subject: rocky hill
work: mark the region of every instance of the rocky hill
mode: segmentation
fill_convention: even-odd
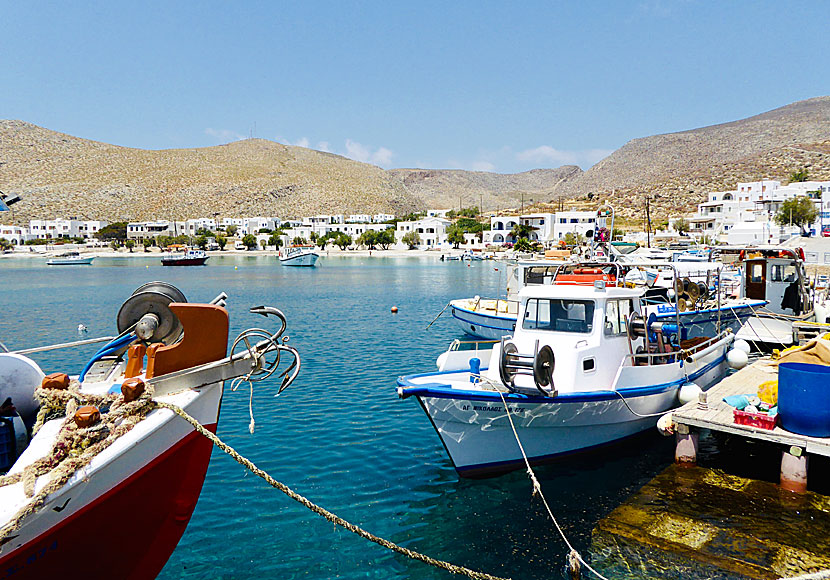
[[[806,167],[812,179],[830,179],[830,157],[827,153],[827,141],[830,136],[830,97],[818,97],[792,104],[742,120],[681,132],[634,139],[579,176],[564,183],[561,189],[571,197],[582,197],[590,193],[603,199],[609,199],[622,214],[634,217],[640,213],[645,195],[652,196],[657,217],[666,217],[693,209],[696,203],[704,200],[707,192],[734,188],[739,181],[749,181],[767,178],[785,181],[793,171]]]
[[[519,189],[538,200],[564,177],[579,172],[578,168],[533,171],[514,176],[456,171],[389,171],[332,154],[260,139],[251,139],[214,147],[170,150],[139,150],[82,139],[19,121],[0,121],[0,191],[20,194],[23,200],[14,206],[16,223],[33,218],[77,217],[112,220],[181,219],[214,214],[241,216],[270,215],[293,217],[321,213],[389,213],[400,214],[432,208],[454,207],[460,194],[466,206],[477,205],[482,196],[486,207],[519,206]]]
[[[569,165],[554,169],[537,169],[515,174],[500,174],[488,172],[455,170],[409,169],[394,169],[387,172],[401,180],[408,191],[420,199],[427,200],[431,207],[444,208],[458,208],[459,203],[464,207],[481,205],[488,212],[520,207],[524,196],[524,203],[526,207],[532,202],[546,201],[556,197],[565,182],[581,174],[582,170],[576,166]]]

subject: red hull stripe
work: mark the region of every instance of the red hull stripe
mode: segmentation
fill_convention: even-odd
[[[136,580],[155,578],[166,563],[179,541],[195,508],[204,480],[212,448],[211,442],[193,431],[130,477],[48,531],[0,559],[0,579],[40,579],[48,577],[82,577],[86,580],[125,578]],[[216,423],[205,427],[215,433]]]

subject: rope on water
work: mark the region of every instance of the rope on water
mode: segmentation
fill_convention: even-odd
[[[272,486],[315,513],[323,517],[329,521],[361,537],[407,557],[448,571],[454,574],[461,574],[473,579],[488,580],[509,580],[504,578],[477,571],[433,558],[398,545],[390,541],[375,535],[313,503],[284,484],[275,479],[248,459],[244,457],[179,407],[166,402],[154,401],[155,406],[168,409],[192,425],[196,431],[208,439],[217,447],[229,455],[240,464]]]
[[[435,318],[429,323],[425,329],[426,330],[428,330],[438,319],[446,310],[451,304],[451,302],[448,302]]]
[[[527,472],[533,487],[532,493],[539,496],[559,534],[569,550],[568,561],[569,568],[573,566],[574,559],[580,563],[588,570],[602,580],[609,580],[589,565],[576,550],[569,541],[554,515],[541,489],[541,486],[530,464],[515,427],[509,408],[502,392],[498,391],[504,406],[507,417],[517,443],[525,463]]]

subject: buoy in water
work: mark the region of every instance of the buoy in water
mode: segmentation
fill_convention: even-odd
[[[88,328],[83,324],[79,324],[78,327],[78,332],[80,333],[84,333],[88,331]]]
[[[748,362],[748,357],[747,353],[742,350],[736,349],[738,348],[733,348],[727,352],[726,359],[729,366],[733,369],[740,369],[746,366]]]
[[[233,268],[236,270],[239,268],[236,266]]]
[[[396,313],[398,312],[398,308],[396,306],[392,306],[391,309],[391,313]]]

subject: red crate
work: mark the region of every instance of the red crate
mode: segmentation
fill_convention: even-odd
[[[756,427],[761,429],[770,430],[774,429],[778,415],[771,416],[761,413],[752,413],[746,412],[736,409],[733,410],[734,418],[734,423]]]

